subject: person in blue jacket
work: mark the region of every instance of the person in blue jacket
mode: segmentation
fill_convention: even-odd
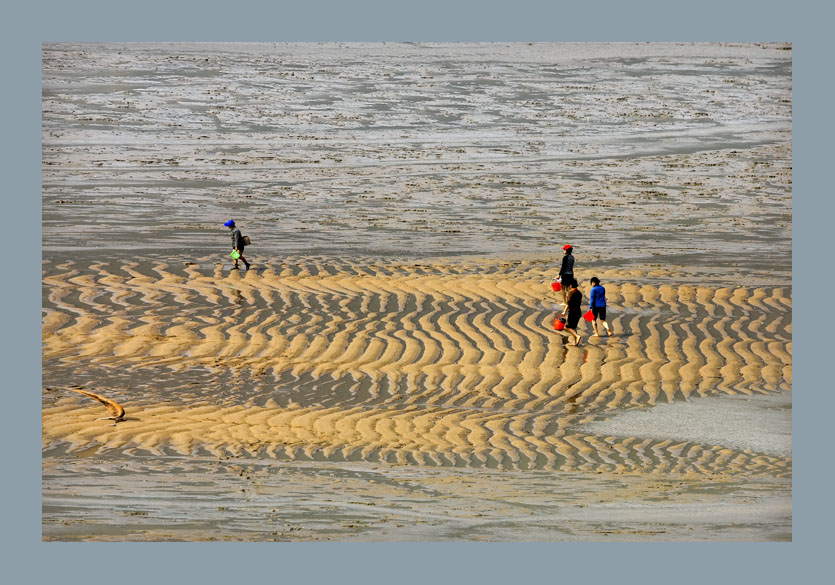
[[[594,317],[593,324],[594,332],[594,336],[599,336],[598,323],[597,325],[598,318],[602,323],[609,337],[613,334],[606,318],[606,305],[605,288],[600,284],[600,280],[595,276],[590,279],[591,288],[589,297],[590,301],[590,308]]]

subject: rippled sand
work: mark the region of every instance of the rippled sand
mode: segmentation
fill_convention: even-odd
[[[262,454],[288,459],[363,460],[406,464],[621,471],[752,472],[791,476],[791,459],[682,442],[586,435],[572,427],[608,411],[715,394],[776,392],[791,387],[791,293],[779,287],[709,287],[658,285],[640,271],[600,273],[607,287],[614,337],[588,337],[584,347],[572,347],[553,328],[546,266],[522,261],[498,266],[346,264],[311,261],[299,271],[270,267],[242,274],[190,265],[121,265],[116,271],[103,264],[61,263],[43,277],[49,288],[43,327],[43,360],[57,369],[129,370],[134,381],[145,380],[134,388],[95,388],[127,406],[130,420],[115,426],[90,422],[102,408],[91,401],[63,395],[43,410],[45,443],[67,441],[77,449],[100,443],[103,449],[143,450],[158,453]],[[225,375],[228,395],[217,395],[217,383]]]

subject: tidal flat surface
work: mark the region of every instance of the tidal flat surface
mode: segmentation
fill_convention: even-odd
[[[792,266],[792,51],[785,44],[156,44],[45,44],[43,48],[43,254],[42,523],[44,540],[791,540]],[[578,277],[600,276],[606,286],[614,337],[593,338],[582,321],[583,347],[571,347],[551,326],[561,298],[550,289],[564,242],[575,245]],[[229,232],[221,224],[232,216],[254,241],[247,251],[253,270],[229,271]],[[123,404],[128,419],[112,426],[101,405],[70,390],[77,385]]]
[[[790,44],[380,44],[45,44],[43,54],[43,246],[46,256],[61,250],[204,252],[224,243],[222,222],[233,216],[257,243],[252,252],[275,259],[285,253],[370,254],[379,256],[554,254],[556,242],[575,242],[587,262],[662,263],[686,255],[690,264],[767,268],[790,274],[792,71]]]

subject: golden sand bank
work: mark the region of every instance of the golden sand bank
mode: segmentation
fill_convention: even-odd
[[[167,392],[165,387],[141,390],[90,383],[85,387],[117,400],[128,410],[126,422],[92,421],[103,413],[99,404],[52,386],[43,405],[44,448],[63,444],[74,449],[226,454],[255,453],[281,458],[388,462],[398,464],[594,471],[678,472],[691,474],[742,473],[791,477],[791,458],[694,442],[594,435],[577,431],[576,426],[612,412],[711,395],[776,393],[792,388],[791,289],[779,286],[705,286],[666,270],[598,270],[606,289],[614,337],[588,337],[591,328],[581,324],[586,344],[573,348],[551,327],[559,297],[549,289],[550,266],[539,262],[385,264],[309,260],[291,267],[274,265],[243,273],[193,264],[87,264],[67,260],[44,274],[43,355],[45,371],[80,366],[181,376],[185,380],[196,370],[230,378],[222,402],[197,383],[189,391]]]

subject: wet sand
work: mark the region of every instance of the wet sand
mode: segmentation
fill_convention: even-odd
[[[354,47],[371,61],[370,74],[324,47],[233,48],[210,51],[208,69],[192,63],[195,47],[56,45],[45,49],[43,321],[43,537],[54,540],[790,540],[792,348],[790,51],[779,45],[643,47],[625,61],[605,46],[565,55],[555,48],[492,47],[484,55],[468,47],[398,46],[404,65],[398,74],[378,47]],[[591,327],[581,321],[584,346],[573,347],[551,326],[561,298],[549,288],[560,260],[555,242],[569,239],[577,248],[579,279],[599,276],[606,287],[614,337],[590,337]],[[328,121],[290,114],[310,107],[310,95],[284,98],[266,130],[251,127],[258,111],[270,105],[251,92],[261,81],[274,88],[317,87],[330,97]],[[363,74],[374,98],[400,105],[417,118],[393,130],[385,108],[354,120],[335,116],[357,111],[347,92]],[[481,90],[481,110],[505,113],[456,123],[440,115],[472,107],[426,81],[431,73],[446,83],[462,75]],[[256,243],[246,251],[255,269],[230,272],[223,221],[233,212]],[[518,92],[549,91],[559,85],[573,106],[548,117],[551,107],[518,99]],[[123,404],[128,419],[112,426],[102,405],[69,390],[76,384]],[[431,125],[415,96],[446,96]],[[623,117],[645,83],[667,89]],[[591,103],[613,121],[609,126],[578,116]],[[539,129],[538,153],[523,151],[520,135]],[[596,71],[600,93],[585,87],[583,66]],[[344,60],[345,68],[322,69],[325,57]],[[545,59],[556,64],[539,78],[531,77]],[[518,126],[508,126],[508,110],[519,114]],[[203,134],[210,113],[218,124]]]
[[[251,234],[260,254],[275,258],[286,254],[389,257],[552,255],[556,241],[580,242],[583,262],[626,266],[666,265],[686,256],[688,265],[736,270],[741,278],[751,269],[791,274],[792,61],[790,45],[717,43],[551,44],[127,44],[46,44],[43,55],[43,247],[46,252],[97,250],[129,256],[141,251],[162,254],[181,249],[196,257],[218,246],[218,226],[232,216]]]
[[[522,473],[475,469],[309,462],[288,463],[249,457],[222,459],[135,457],[116,461],[86,455],[78,458],[47,458],[44,470],[44,536],[45,540],[156,541],[638,541],[791,541],[791,480],[683,476],[532,471]]]

